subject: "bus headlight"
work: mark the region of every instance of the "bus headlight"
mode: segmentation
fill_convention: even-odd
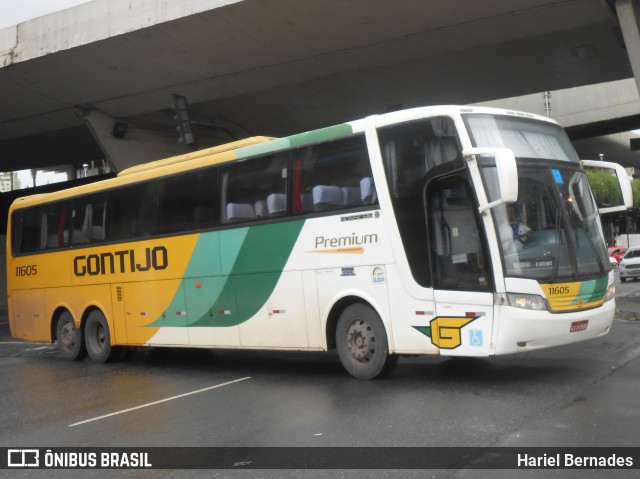
[[[616,289],[614,284],[613,284],[608,287],[605,298],[605,302],[610,300],[614,298],[615,296]]]
[[[547,310],[547,304],[543,297],[538,295],[519,293],[496,293],[496,304],[501,305],[507,305],[523,309],[534,310]]]

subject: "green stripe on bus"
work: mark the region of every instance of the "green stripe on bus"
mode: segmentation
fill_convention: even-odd
[[[575,300],[572,304],[578,304],[580,297],[584,303],[588,303],[601,300],[605,296],[608,286],[608,277],[605,277],[595,280],[586,281],[582,283]]]
[[[304,224],[302,220],[203,234],[199,239],[183,280],[177,294],[185,297],[175,297],[167,309],[168,314],[148,325],[155,327],[164,326],[185,327],[184,319],[171,314],[171,311],[180,310],[186,298],[187,308],[187,325],[195,327],[226,327],[239,325],[254,316],[265,304],[275,288]],[[234,235],[238,241],[234,243],[227,238],[219,239],[223,269],[221,274],[198,278],[204,264],[210,264],[211,244],[216,241],[215,235]],[[232,264],[228,271],[224,264]],[[196,281],[200,285],[195,287]]]
[[[239,325],[252,317],[263,307],[274,290],[303,226],[304,221],[292,221],[250,228],[237,257],[230,276],[217,299],[212,305],[209,312],[190,324],[190,326],[212,326],[225,327]],[[220,314],[228,311],[228,314]]]
[[[353,133],[352,127],[348,124],[340,124],[303,133],[297,134],[291,136],[241,148],[236,151],[237,159],[242,159],[278,151],[294,147],[302,146],[341,137],[352,135]]]
[[[287,137],[292,147],[302,146],[306,144],[314,143],[344,136],[348,136],[353,134],[352,127],[348,124],[340,124],[304,133],[297,134]]]
[[[289,148],[290,144],[286,137],[281,139],[276,139],[267,142],[240,148],[236,151],[237,159],[242,159],[265,154]]]

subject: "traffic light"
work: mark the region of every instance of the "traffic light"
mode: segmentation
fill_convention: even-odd
[[[178,141],[187,145],[194,145],[195,141],[193,132],[192,123],[189,116],[187,101],[185,96],[176,94],[172,94],[175,114],[174,118],[178,124],[176,130],[180,133],[180,137]]]

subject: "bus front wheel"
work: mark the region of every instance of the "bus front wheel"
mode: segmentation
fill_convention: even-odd
[[[361,304],[353,304],[345,309],[339,317],[336,330],[336,343],[339,357],[344,368],[354,377],[360,379],[373,379],[381,377],[389,373],[397,363],[398,357],[389,353],[387,337],[383,323],[377,313],[368,306]]]
[[[94,310],[88,315],[84,328],[86,349],[89,356],[94,362],[105,363],[114,359],[118,351],[117,347],[112,347],[108,322],[100,310]]]
[[[58,344],[60,353],[63,358],[69,361],[74,361],[82,359],[86,354],[86,350],[83,338],[82,331],[76,327],[72,316],[68,311],[64,311],[58,319],[56,330],[56,340]]]

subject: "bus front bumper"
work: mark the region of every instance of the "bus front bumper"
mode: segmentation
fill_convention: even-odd
[[[508,306],[499,307],[500,320],[494,354],[499,355],[523,352],[574,343],[599,337],[607,334],[611,327],[615,314],[615,299],[603,303],[600,307],[587,310],[568,313],[551,313],[547,311],[529,311]]]

